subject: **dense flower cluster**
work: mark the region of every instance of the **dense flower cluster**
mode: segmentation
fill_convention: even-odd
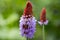
[[[32,10],[32,6],[30,1],[28,1],[26,7],[22,16],[20,19],[21,19],[20,22],[20,31],[21,35],[26,37],[29,38],[33,38],[34,32],[35,34],[35,28],[36,30],[35,25],[36,27],[36,21],[34,16],[33,15]]]
[[[47,9],[43,8],[41,13],[40,16],[40,21],[38,23],[41,25],[45,24],[46,26],[48,24],[48,20],[46,20],[46,10]]]

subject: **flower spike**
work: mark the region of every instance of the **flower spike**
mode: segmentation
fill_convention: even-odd
[[[32,5],[30,1],[28,1],[25,9],[24,10],[23,14],[20,21],[20,29],[21,35],[26,37],[29,38],[33,38],[34,32],[35,34],[35,28],[36,30],[35,25],[36,27],[36,21],[34,15],[33,17],[32,9]]]
[[[37,22],[41,25],[43,25],[43,24],[47,25],[48,24],[48,20],[46,18],[46,10],[47,9],[43,8],[41,13],[40,16],[40,22]]]
[[[45,22],[46,20],[46,10],[47,9],[43,8],[41,13],[40,16],[40,20],[41,22]]]

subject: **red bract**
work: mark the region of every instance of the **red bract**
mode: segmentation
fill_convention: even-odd
[[[45,22],[46,20],[46,10],[47,9],[43,8],[41,13],[40,16],[40,20],[41,22]]]
[[[40,16],[40,21],[37,22],[41,25],[45,24],[43,25],[46,25],[48,24],[48,20],[46,18],[46,10],[47,9],[43,8],[41,13]]]
[[[32,5],[30,1],[28,1],[25,9],[24,8],[24,12],[23,15],[26,16],[27,16],[27,18],[31,17],[32,15]]]

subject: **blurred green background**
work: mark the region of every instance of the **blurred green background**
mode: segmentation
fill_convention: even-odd
[[[19,21],[21,16],[22,16],[24,9],[26,5],[27,0],[0,0],[0,40],[26,40],[26,38],[21,36],[20,34],[19,27]],[[45,32],[46,40],[60,40],[60,0],[30,0],[33,6],[33,11],[34,15],[39,22],[40,11],[41,13],[42,8],[45,7],[47,11],[47,18],[49,21],[48,25],[45,25]],[[37,22],[36,28],[36,32],[33,39],[31,40],[42,40],[42,28]]]

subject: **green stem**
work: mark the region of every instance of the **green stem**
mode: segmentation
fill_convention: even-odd
[[[27,37],[26,40],[33,40],[31,39]]]
[[[44,25],[43,26],[43,31],[42,29],[43,35],[43,40],[45,40],[45,36]]]
[[[26,40],[29,40],[27,36]]]

